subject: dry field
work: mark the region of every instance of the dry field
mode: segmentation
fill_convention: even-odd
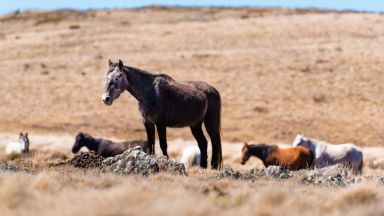
[[[0,17],[0,72],[2,104],[0,108],[0,150],[21,131],[28,131],[31,135],[32,155],[28,158],[10,158],[0,154],[1,160],[29,168],[31,173],[0,172],[0,210],[3,215],[141,215],[279,215],[284,214],[383,215],[384,186],[369,183],[343,188],[304,186],[299,179],[283,180],[261,179],[254,182],[228,179],[215,179],[217,171],[194,169],[185,177],[163,174],[147,177],[102,174],[95,170],[84,171],[69,167],[49,168],[48,163],[72,156],[69,151],[76,132],[83,131],[99,137],[112,137],[116,139],[143,139],[145,135],[135,100],[127,92],[110,107],[103,106],[101,99],[109,57],[113,60],[120,58],[127,64],[151,71],[166,73],[180,80],[203,80],[218,88],[223,100],[222,124],[225,164],[241,170],[262,165],[255,158],[245,168],[239,165],[240,142],[251,141],[271,143],[290,143],[298,132],[334,143],[353,142],[363,147],[366,154],[364,175],[383,175],[384,169],[384,103],[384,48],[384,16],[379,14],[344,13],[298,10],[145,8],[136,10],[28,12]],[[172,157],[178,158],[180,151],[192,138],[189,129],[168,129]]]
[[[384,185],[368,181],[353,186],[341,187],[312,186],[303,184],[300,177],[295,177],[287,180],[262,177],[254,181],[227,178],[217,179],[218,171],[195,168],[187,170],[187,176],[180,176],[162,173],[147,177],[133,176],[124,176],[102,173],[96,169],[90,170],[82,170],[68,166],[60,167],[49,167],[50,164],[72,156],[69,149],[74,137],[69,136],[39,135],[31,135],[31,143],[35,144],[29,157],[11,158],[1,154],[1,160],[16,165],[29,168],[30,173],[17,173],[0,171],[0,200],[0,210],[3,215],[152,215],[294,215],[382,215],[384,211],[382,204],[384,200]],[[253,167],[262,168],[262,163],[253,157],[245,167],[239,164],[241,143],[223,143],[225,164],[243,172]],[[368,147],[364,149],[365,156],[364,176],[384,175],[384,161],[381,157],[384,153],[384,148],[374,148]],[[170,155],[179,160],[181,149],[195,142],[178,139],[170,141]],[[0,134],[0,139],[4,144],[15,139],[13,134]]]

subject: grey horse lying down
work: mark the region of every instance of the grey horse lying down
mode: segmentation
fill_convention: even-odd
[[[97,155],[99,155],[103,157],[112,157],[122,153],[126,150],[133,147],[140,146],[147,154],[148,152],[148,146],[146,141],[136,141],[114,142],[106,139],[96,138],[95,138],[90,135],[80,132],[76,137],[75,143],[74,144],[72,148],[72,153],[77,153],[83,146],[87,147],[90,151],[95,151]]]

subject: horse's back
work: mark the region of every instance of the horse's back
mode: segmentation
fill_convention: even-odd
[[[210,88],[214,88],[203,82],[193,81],[185,81],[181,82],[164,80],[160,77],[155,86],[155,90],[157,93],[158,101],[157,103],[158,109],[163,109],[164,114],[161,121],[165,121],[166,125],[170,127],[182,127],[194,125],[198,122],[202,121],[207,111],[209,105],[208,102],[210,96],[206,93],[212,91]]]
[[[313,155],[309,149],[305,147],[299,146],[295,146],[297,147],[285,148],[279,148],[276,154],[278,154],[279,159],[281,163],[291,170],[297,170],[302,169],[309,168],[313,161]]]
[[[194,166],[200,166],[200,162],[201,154],[200,149],[197,147],[199,146],[187,146],[183,151],[181,159],[181,163],[183,163],[186,169],[187,168]]]
[[[358,174],[362,172],[363,158],[363,151],[355,145],[353,144],[341,144],[340,147],[342,148],[344,156],[338,159],[337,163],[340,163],[346,165],[346,166],[351,168],[354,173]]]
[[[340,159],[344,158],[348,156],[357,156],[361,154],[362,154],[362,150],[358,148],[355,144],[348,143],[346,144],[328,144],[325,149],[324,147],[324,152],[322,153],[326,154],[335,159]]]
[[[344,164],[351,167],[354,170],[360,170],[363,162],[363,151],[354,144],[350,143],[346,143],[344,144],[329,144],[325,145],[317,155],[316,160],[316,167],[320,168],[325,167],[331,165],[340,164]]]
[[[208,95],[212,95],[215,96],[219,95],[219,93],[217,89],[207,83],[203,81],[185,81],[183,82],[191,85]]]
[[[5,150],[7,155],[12,154],[21,154],[23,149],[21,144],[16,142],[12,142],[7,145]]]
[[[205,86],[204,87],[204,82],[198,81],[179,81],[169,80],[162,77],[157,77],[154,82],[155,84],[155,92],[158,94],[164,93],[168,94],[164,96],[167,96],[172,97],[183,100],[184,99],[189,99],[200,100],[205,98],[205,93],[204,89],[206,89],[209,85],[205,83],[207,85]]]
[[[123,144],[125,148],[124,148],[125,150],[124,151],[130,148],[139,147],[140,147],[144,150],[143,151],[148,153],[149,148],[148,145],[147,141],[138,140],[134,140],[132,141],[128,141],[121,143]]]
[[[99,145],[99,148],[97,154],[103,157],[113,157],[124,152],[127,149],[121,143],[117,143],[109,140],[102,140]]]
[[[352,160],[356,163],[361,163],[359,162],[363,160],[363,151],[355,145],[353,144],[348,144],[347,149],[348,147],[347,152],[347,157],[348,155],[351,159]]]

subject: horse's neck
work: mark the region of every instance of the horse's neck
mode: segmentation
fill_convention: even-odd
[[[148,95],[154,92],[154,89],[153,82],[156,76],[155,74],[152,74],[133,67],[124,67],[124,71],[127,75],[128,82],[129,82],[128,86],[127,91],[131,93],[140,103],[144,104],[148,104]]]
[[[252,155],[259,158],[260,159],[264,161],[266,158],[266,151],[269,149],[265,149],[268,147],[250,147],[250,151],[251,155]]]
[[[323,153],[321,152],[324,152],[329,144],[323,141],[318,140],[314,139],[311,138],[310,141],[311,141],[311,145],[310,148],[312,152],[313,152],[315,157],[317,157]]]
[[[89,150],[94,151],[97,153],[100,145],[100,141],[101,140],[90,137],[87,137],[86,139],[86,143],[85,145]]]
[[[22,144],[22,148],[24,152],[28,152],[29,150],[29,141],[23,141]]]

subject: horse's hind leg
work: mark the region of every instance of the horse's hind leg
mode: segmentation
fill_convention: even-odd
[[[205,126],[205,127],[211,139],[212,147],[212,151],[211,166],[213,169],[217,169],[221,168],[222,164],[222,153],[221,144],[220,129],[216,122],[209,118],[206,118],[205,122],[204,120]]]
[[[159,138],[160,145],[163,155],[168,157],[167,151],[167,147],[166,130],[166,126],[158,124],[156,126]]]
[[[147,141],[149,153],[150,154],[152,155],[155,154],[155,126],[154,124],[150,122],[144,121],[144,124],[147,136]]]
[[[207,168],[207,141],[202,130],[202,123],[199,123],[195,125],[190,127],[191,129],[191,131],[195,139],[197,140],[198,144],[201,154],[200,163],[200,167],[205,168]]]

